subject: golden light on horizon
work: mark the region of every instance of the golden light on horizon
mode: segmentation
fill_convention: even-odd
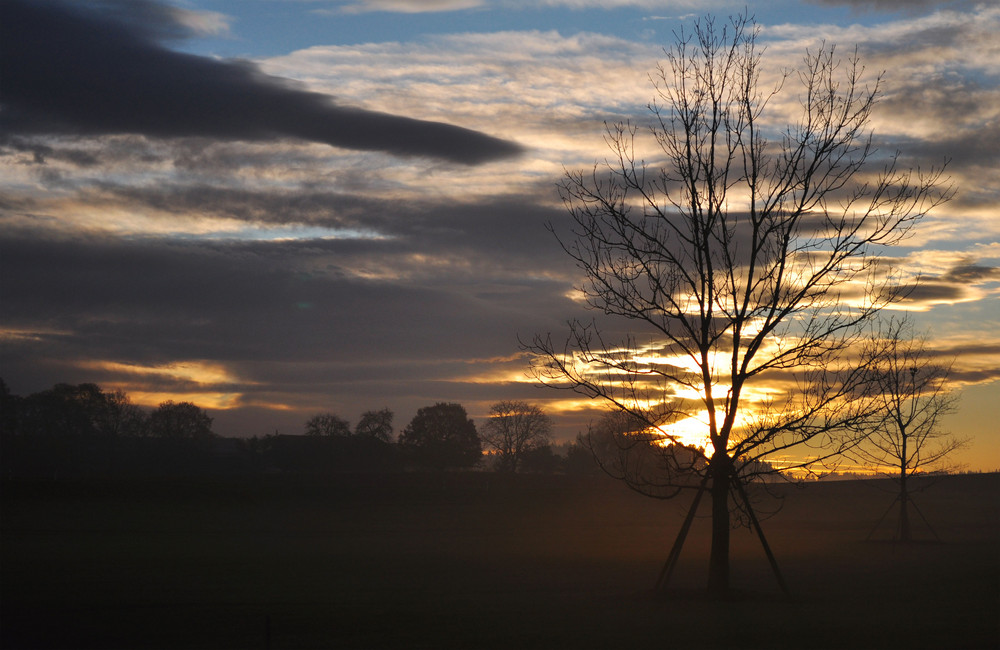
[[[136,405],[154,407],[166,401],[191,402],[202,408],[225,410],[246,406],[243,393],[237,390],[225,390],[229,387],[247,383],[221,363],[198,360],[188,360],[155,365],[147,365],[109,361],[89,361],[78,364],[82,367],[137,378],[133,381],[123,380],[107,382],[105,388],[125,390]]]
[[[243,395],[234,393],[196,392],[192,393],[168,391],[160,392],[149,392],[141,391],[127,391],[133,402],[138,405],[154,408],[167,401],[180,402],[190,402],[203,409],[228,410],[245,406],[241,399]],[[112,385],[115,389],[120,386]],[[123,391],[128,387],[122,386]]]

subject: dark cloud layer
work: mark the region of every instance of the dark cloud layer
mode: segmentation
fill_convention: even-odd
[[[533,396],[553,398],[533,385],[464,383],[459,378],[506,367],[516,375],[527,367],[518,354],[518,337],[556,328],[576,308],[564,295],[568,285],[556,279],[513,277],[504,267],[512,253],[470,241],[450,253],[456,264],[473,257],[495,272],[454,273],[448,268],[388,281],[363,279],[346,272],[363,258],[403,273],[411,253],[428,260],[434,243],[418,234],[404,246],[399,240],[334,240],[250,242],[181,241],[161,239],[115,240],[78,234],[70,237],[11,231],[0,233],[0,274],[3,278],[4,326],[20,335],[0,341],[0,369],[16,393],[34,392],[59,381],[129,382],[130,391],[223,391],[241,395],[241,404],[279,403],[301,410],[248,419],[231,412],[218,429],[227,434],[293,431],[319,403],[350,418],[365,408],[392,407],[405,422],[418,407],[442,400],[473,402]],[[88,364],[113,360],[144,369],[187,359],[223,364],[241,385],[187,386],[175,377],[133,375]]]
[[[522,149],[516,144],[461,127],[337,105],[328,96],[298,89],[281,79],[262,74],[252,63],[214,60],[169,50],[158,43],[176,24],[136,28],[136,16],[168,23],[170,12],[155,12],[151,2],[140,5],[148,9],[123,21],[61,2],[5,0],[0,15],[0,67],[4,71],[0,133],[101,135],[131,133],[163,138],[196,136],[223,139],[264,141],[292,137],[352,149],[380,151],[403,156],[428,156],[466,164],[481,163],[518,154]]]
[[[1000,268],[976,263],[974,259],[970,257],[958,262],[944,273],[937,275],[924,275],[918,282],[902,287],[904,304],[915,305],[966,301],[977,296],[977,288],[990,283],[1000,281]]]
[[[573,265],[569,258],[559,254],[555,239],[545,231],[545,223],[557,224],[564,230],[568,226],[566,213],[561,209],[543,205],[541,196],[504,197],[466,201],[441,199],[404,202],[361,195],[306,188],[287,190],[222,188],[205,185],[163,184],[151,187],[132,187],[103,182],[95,188],[90,200],[102,199],[110,205],[136,212],[146,212],[151,208],[169,215],[200,214],[271,225],[299,225],[371,231],[392,240],[375,242],[359,240],[339,244],[341,256],[349,249],[359,256],[370,255],[372,245],[380,252],[419,253],[433,256],[449,250],[454,259],[482,260],[488,263],[481,277],[495,276],[506,269],[511,274],[528,274],[538,267],[548,273],[572,273]],[[551,191],[549,186],[537,192]]]
[[[529,314],[552,299],[535,293],[546,288],[540,281],[525,280],[519,293],[515,285],[505,299],[495,293],[480,295],[489,284],[436,277],[410,282],[374,282],[341,273],[335,262],[355,260],[342,242],[206,243],[202,242],[47,240],[14,236],[0,238],[3,255],[5,320],[16,329],[40,329],[74,333],[72,341],[61,336],[53,340],[103,350],[113,358],[187,358],[300,360],[379,360],[510,354],[516,347],[517,324],[541,320]],[[558,282],[548,282],[548,290],[565,290]],[[299,270],[310,265],[318,269],[312,273]]]

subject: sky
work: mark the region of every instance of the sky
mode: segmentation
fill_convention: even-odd
[[[908,240],[887,253],[904,275],[922,280],[905,307],[937,356],[954,360],[952,378],[963,399],[944,425],[972,442],[955,459],[970,470],[1000,470],[1000,41],[1000,6],[996,2],[893,0],[348,0],[85,0],[74,2],[7,0],[0,6],[0,375],[14,394],[26,395],[62,383],[95,382],[151,407],[167,399],[196,402],[214,418],[216,432],[231,437],[301,432],[308,416],[330,411],[354,422],[366,410],[390,407],[400,430],[423,405],[460,402],[480,425],[496,400],[519,399],[537,403],[555,418],[557,440],[573,439],[601,405],[536,385],[519,340],[565,332],[567,319],[592,317],[575,297],[581,277],[546,226],[559,230],[569,221],[555,186],[568,170],[586,169],[605,156],[604,123],[647,117],[653,90],[648,77],[681,28],[707,13],[723,18],[746,9],[757,21],[769,74],[796,67],[807,49],[833,44],[847,57],[856,49],[870,74],[884,71],[883,94],[871,120],[880,151],[900,151],[905,164],[926,169],[948,161],[957,196],[925,217]]]

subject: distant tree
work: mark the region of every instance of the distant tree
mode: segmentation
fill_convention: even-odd
[[[2,430],[3,457],[0,461],[5,472],[28,476],[96,475],[109,472],[125,464],[121,462],[133,448],[121,442],[122,437],[142,433],[146,414],[131,403],[124,391],[103,392],[97,384],[87,383],[75,385],[60,383],[47,390],[21,398],[9,394],[3,399]]]
[[[567,474],[580,475],[596,475],[601,473],[601,469],[587,445],[583,444],[582,440],[583,436],[578,434],[578,438],[566,447],[565,456],[563,460],[563,466],[564,470]]]
[[[537,406],[521,401],[505,401],[496,402],[491,406],[489,418],[483,427],[481,437],[488,447],[493,448],[496,461],[496,469],[505,472],[516,472],[525,456],[534,450],[549,444],[552,427],[551,419]]]
[[[143,410],[133,404],[124,390],[105,392],[96,384],[86,383],[75,385],[60,383],[48,390],[33,394],[23,399],[9,394],[3,398],[7,406],[8,429],[22,433],[73,437],[100,436],[113,437],[142,435],[145,425],[146,415]]]
[[[161,403],[150,415],[148,422],[149,433],[153,436],[162,438],[184,440],[205,440],[215,436],[212,430],[212,419],[201,408],[190,402],[175,402],[169,400]]]
[[[670,498],[677,495],[682,489],[695,485],[698,472],[706,470],[707,465],[703,450],[682,445],[672,441],[657,430],[650,427],[647,418],[628,411],[614,410],[607,412],[589,426],[587,433],[578,437],[579,444],[589,451],[593,459],[604,472],[617,479],[624,481],[637,492],[658,498]]]
[[[969,442],[940,429],[941,417],[954,411],[959,396],[948,387],[950,363],[936,363],[926,346],[926,339],[914,336],[911,324],[904,319],[892,319],[884,324],[866,351],[864,359],[867,375],[881,407],[882,418],[866,441],[854,450],[854,456],[870,469],[893,474],[899,489],[894,504],[899,503],[899,539],[904,542],[911,541],[910,507],[915,507],[912,501],[911,477],[931,471],[945,469],[948,456]]]
[[[125,391],[121,390],[104,393],[105,408],[100,420],[99,428],[110,436],[125,436],[132,437],[145,435],[148,431],[148,416],[144,411],[133,403]]]
[[[60,383],[47,390],[32,394],[19,402],[18,431],[23,434],[59,437],[83,437],[94,436],[104,432],[101,428],[107,417],[108,403],[100,387],[92,383],[84,383],[76,385]]]
[[[21,398],[11,393],[8,386],[4,380],[0,377],[0,435],[13,435],[16,431],[20,408]]]
[[[467,415],[467,411],[458,403],[438,403],[434,405],[421,408],[399,437],[398,444],[401,450],[420,465],[437,470],[473,467],[480,462],[482,453],[481,443],[474,423]]]
[[[711,17],[699,20],[665,51],[666,60],[653,75],[655,95],[648,132],[628,121],[607,126],[608,157],[589,171],[569,171],[559,189],[572,221],[569,230],[556,236],[584,275],[578,291],[590,307],[609,318],[599,321],[572,321],[564,339],[538,334],[528,346],[540,382],[578,392],[645,421],[649,431],[674,442],[668,427],[680,420],[701,419],[709,443],[701,464],[676,463],[685,470],[650,483],[647,475],[621,477],[634,489],[681,487],[696,489],[693,505],[707,489],[713,506],[708,591],[719,598],[730,592],[730,511],[747,503],[745,485],[769,456],[795,457],[802,471],[839,455],[858,442],[847,426],[866,418],[872,400],[859,399],[860,373],[855,347],[878,312],[901,296],[894,274],[886,273],[883,250],[901,241],[922,216],[954,194],[939,170],[906,170],[894,156],[879,156],[869,122],[881,89],[879,76],[867,81],[857,55],[841,61],[832,46],[806,52],[799,69],[772,84],[763,81],[763,51],[755,46],[759,30],[747,15],[737,15],[722,26]],[[754,400],[756,389],[771,389],[778,378],[789,390]],[[782,97],[789,77],[798,82],[797,97]],[[609,335],[615,317],[627,333]],[[798,113],[786,123],[789,109]]]
[[[535,446],[524,452],[518,466],[520,471],[529,473],[546,474],[551,474],[555,472],[559,466],[560,462],[559,458],[554,452],[550,444]]]
[[[332,413],[315,415],[306,422],[305,427],[305,435],[312,436],[348,437],[352,434],[349,422]]]
[[[390,442],[393,436],[393,429],[392,425],[394,416],[393,412],[387,407],[377,411],[371,410],[364,412],[361,417],[355,428],[355,436],[371,438],[385,442]]]

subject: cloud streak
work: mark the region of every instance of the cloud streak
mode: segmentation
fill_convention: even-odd
[[[233,140],[267,141],[294,138],[343,148],[383,152],[399,156],[424,156],[472,165],[522,154],[521,145],[454,125],[411,118],[337,104],[328,96],[296,88],[288,81],[266,75],[250,62],[220,61],[169,50],[156,41],[166,31],[186,29],[182,23],[139,30],[129,28],[130,23],[55,2],[6,1],[0,22],[0,65],[4,74],[0,129],[8,134],[74,134],[91,136],[124,133],[141,134],[157,138],[200,137]],[[159,19],[166,22],[171,14],[159,13]]]
[[[533,10],[564,7],[574,10],[594,9],[599,10],[610,10],[622,8],[688,10],[702,11],[721,6],[735,6],[739,4],[731,0],[360,0],[342,4],[339,10],[345,13],[384,12],[405,13],[409,14],[456,11],[472,9],[498,8],[518,10]]]

